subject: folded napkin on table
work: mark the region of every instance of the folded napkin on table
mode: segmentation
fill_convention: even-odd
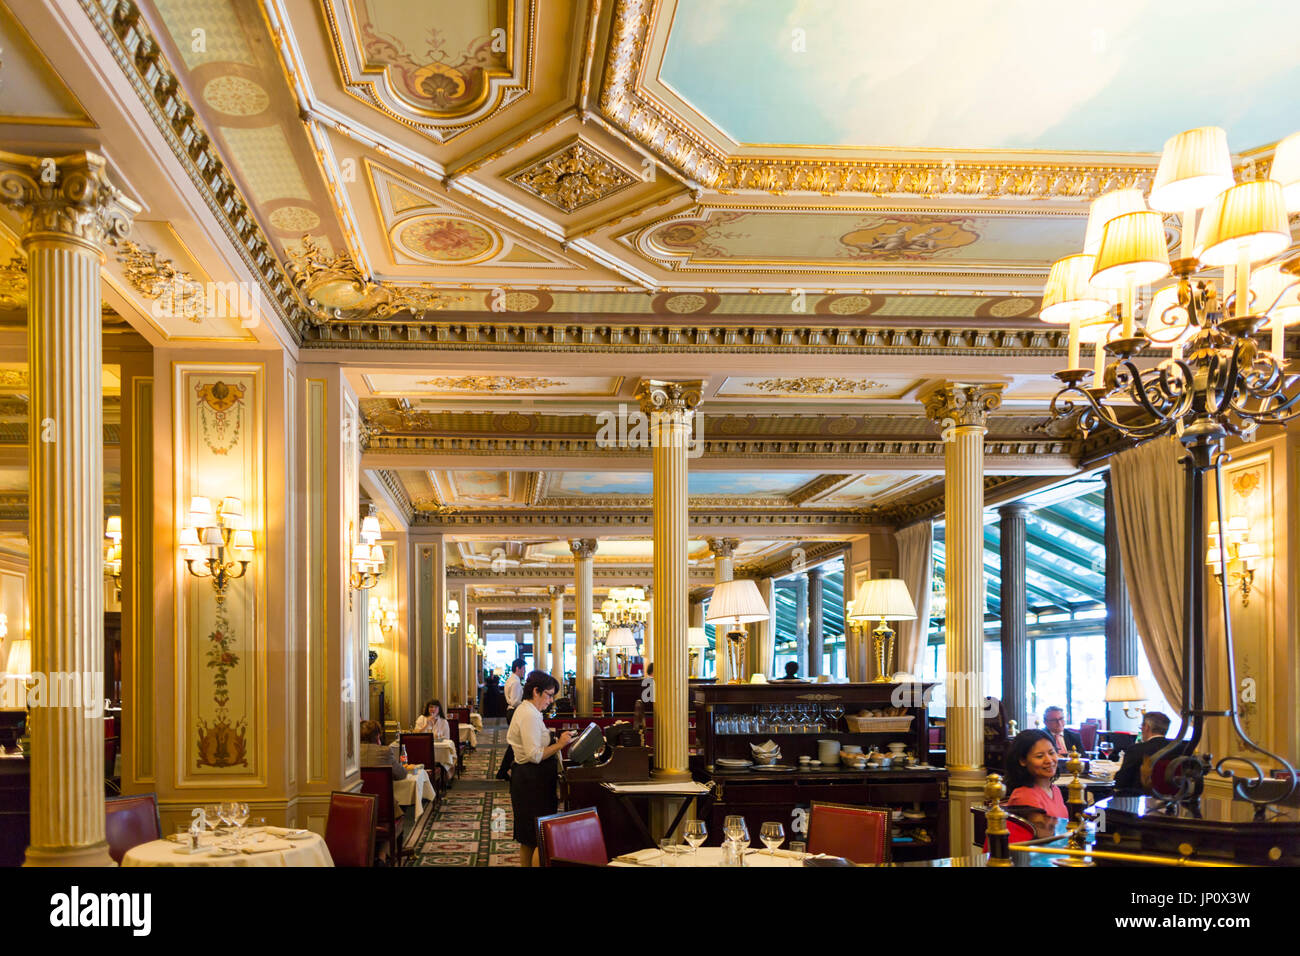
[[[291,842],[284,840],[267,840],[263,842],[245,845],[240,848],[242,853],[249,854],[255,854],[291,850],[295,847]]]
[[[304,835],[310,831],[302,828],[286,828],[268,825],[264,828],[265,832],[274,836]]]
[[[656,859],[661,855],[661,851],[656,848],[647,848],[614,858],[619,862],[638,864],[643,864]]]

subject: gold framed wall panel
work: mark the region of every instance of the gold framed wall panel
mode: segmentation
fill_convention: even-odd
[[[326,558],[326,502],[328,498],[328,477],[326,465],[328,383],[323,379],[308,379],[305,384],[305,468],[307,601],[306,606],[306,707],[307,749],[306,783],[326,783],[328,776],[328,726],[327,703],[329,699],[327,650],[328,592],[328,566]]]
[[[133,412],[130,423],[132,486],[130,532],[136,554],[131,584],[132,623],[132,693],[130,705],[134,712],[128,716],[135,737],[131,758],[134,764],[133,776],[136,782],[153,781],[155,774],[155,729],[154,610],[153,538],[154,464],[153,420],[154,382],[153,377],[137,377],[132,380]]]
[[[368,687],[363,690],[365,667],[362,660],[364,645],[360,638],[361,628],[360,624],[366,601],[351,600],[346,565],[339,579],[344,591],[345,609],[339,632],[343,687],[342,714],[344,742],[343,765],[345,778],[359,773],[359,723],[360,703],[363,693],[368,695]],[[345,389],[341,397],[341,449],[340,528],[341,545],[338,552],[347,563],[360,524],[359,507],[359,476],[360,454],[359,436],[360,414],[356,398]]]

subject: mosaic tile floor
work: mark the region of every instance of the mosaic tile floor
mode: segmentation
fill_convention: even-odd
[[[490,726],[500,721],[488,721],[480,734],[478,750],[466,757],[462,775],[445,797],[439,810],[431,819],[405,861],[407,866],[434,867],[518,866],[518,845],[511,837],[513,822],[508,785],[494,779],[505,745],[505,728]]]

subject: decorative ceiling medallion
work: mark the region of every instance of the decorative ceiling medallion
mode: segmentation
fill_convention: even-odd
[[[483,294],[484,308],[489,311],[522,312],[544,313],[549,311],[554,303],[553,296],[549,293],[539,290],[535,291],[508,291],[502,296],[498,291],[490,291]]]
[[[853,315],[861,316],[871,314],[881,307],[885,301],[885,297],[880,295],[867,295],[855,294],[826,296],[819,300],[815,308],[816,314]]]
[[[990,299],[979,306],[976,311],[976,317],[1004,319],[1011,318],[1026,318],[1037,315],[1040,307],[1040,298],[1036,296],[1011,296]]]
[[[530,91],[536,14],[534,0],[490,0],[484,3],[452,4],[441,3],[413,4],[388,0],[331,0],[326,7],[328,25],[343,82],[350,95],[444,143]]]
[[[320,216],[314,211],[303,206],[287,205],[276,209],[268,214],[268,220],[274,229],[279,231],[296,235],[315,229],[320,225]]]
[[[656,295],[652,301],[652,308],[655,313],[685,315],[711,313],[720,303],[720,298],[717,294],[700,292],[701,293],[677,293]]]
[[[565,385],[563,381],[537,377],[470,375],[457,377],[443,376],[420,380],[416,380],[416,384],[448,391],[499,392],[532,391]]]
[[[812,377],[808,378],[781,378],[761,380],[753,383],[753,387],[770,393],[798,395],[859,394],[887,388],[885,384],[876,381],[848,378]]]
[[[400,222],[392,228],[391,237],[402,249],[415,258],[434,263],[473,264],[489,259],[501,250],[504,241],[498,233],[479,223],[467,218],[442,214],[418,215]]]
[[[236,75],[222,75],[214,78],[205,85],[201,95],[205,102],[219,113],[236,117],[251,117],[262,113],[270,106],[270,98],[262,86],[252,80]]]
[[[510,182],[566,213],[571,213],[582,207],[610,196],[638,181],[637,177],[594,148],[575,139],[506,177]]]

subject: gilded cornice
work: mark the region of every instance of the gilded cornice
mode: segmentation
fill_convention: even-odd
[[[646,530],[653,527],[653,516],[650,510],[594,511],[525,511],[518,508],[475,511],[454,510],[446,514],[416,511],[412,524],[416,526],[435,526],[452,531],[501,533],[520,528],[549,528],[560,537],[575,528],[628,529]],[[763,512],[739,511],[691,514],[691,528],[717,529],[720,533],[730,529],[760,529],[765,533],[788,529],[803,533],[864,533],[891,521],[884,512],[870,517],[855,511],[807,511],[786,509]]]
[[[301,303],[252,211],[183,90],[178,76],[167,60],[133,0],[79,0],[81,5],[173,152],[252,274],[258,278],[264,295],[286,328],[298,339],[313,319]]]
[[[977,355],[990,357],[1065,356],[1069,330],[1046,326],[1001,329],[951,328],[921,324],[889,328],[827,325],[758,326],[563,324],[520,324],[517,320],[497,321],[476,315],[448,321],[395,324],[349,320],[333,321],[306,329],[303,348],[336,348],[343,343],[354,349],[434,349],[454,351],[524,351],[664,353],[693,352],[801,354]]]
[[[888,196],[1089,200],[1111,189],[1133,187],[1147,190],[1153,173],[1154,163],[1109,163],[1081,164],[1040,162],[1000,163],[946,159],[901,161],[840,160],[727,155],[680,117],[666,109],[645,93],[640,85],[655,0],[616,0],[600,98],[601,112],[616,128],[656,155],[696,186],[720,192],[754,191],[775,194],[796,192]]]
[[[409,525],[415,513],[415,509],[407,490],[397,473],[388,469],[381,469],[373,472],[376,480],[387,493],[401,511],[404,521]]]

